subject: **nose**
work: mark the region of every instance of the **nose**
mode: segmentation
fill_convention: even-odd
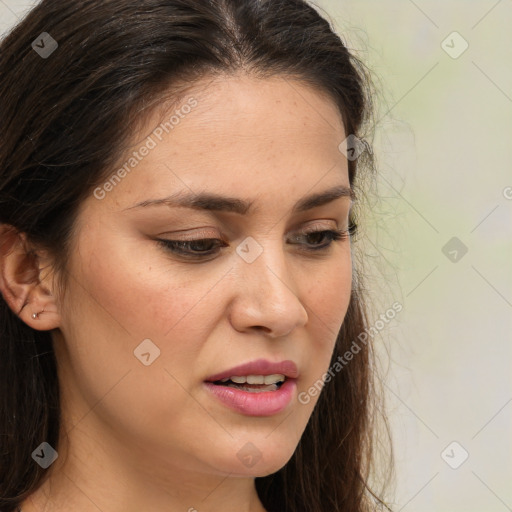
[[[235,329],[241,332],[249,332],[253,330],[264,331],[266,335],[275,338],[288,336],[295,328],[304,326],[308,320],[308,314],[301,301],[300,282],[305,276],[295,274],[291,271],[282,247],[282,241],[271,247],[269,242],[258,257],[250,263],[237,255],[235,267],[232,271],[236,281],[235,289],[236,295],[230,304],[229,315],[231,323]]]

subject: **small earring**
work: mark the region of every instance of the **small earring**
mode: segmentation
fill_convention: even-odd
[[[33,319],[38,319],[39,314],[40,314],[44,311],[44,310],[39,313],[33,313],[32,316]]]

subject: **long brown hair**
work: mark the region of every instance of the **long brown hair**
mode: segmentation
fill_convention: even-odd
[[[65,271],[70,239],[81,202],[108,178],[150,105],[155,105],[203,77],[242,71],[257,77],[283,76],[301,80],[336,101],[347,134],[361,136],[372,112],[370,79],[365,68],[350,52],[326,19],[303,0],[66,0],[42,0],[2,39],[0,47],[0,107],[2,126],[0,141],[0,222],[26,234],[28,241],[49,251],[55,257],[56,269]],[[281,470],[256,480],[257,491],[268,512],[363,512],[382,502],[370,489],[368,482],[372,458],[374,400],[372,350],[370,343],[361,345],[359,353],[324,388],[293,456]],[[49,474],[30,458],[33,451],[43,440],[56,447],[59,439],[59,388],[51,332],[31,330],[1,298],[0,303],[0,457],[0,511],[11,512],[44,482]],[[342,356],[368,325],[361,274],[356,265],[349,309],[337,338],[332,363]],[[349,182],[356,191],[362,171],[374,172],[368,150],[363,157],[349,160]],[[355,230],[358,207],[351,211],[351,225]],[[42,38],[39,49],[32,44]]]

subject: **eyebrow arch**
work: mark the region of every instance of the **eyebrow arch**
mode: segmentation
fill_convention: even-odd
[[[154,206],[182,207],[200,210],[233,212],[242,215],[258,211],[253,206],[254,201],[246,201],[241,199],[224,196],[213,193],[184,194],[179,192],[166,198],[143,201],[126,209],[144,208]],[[302,198],[293,206],[292,213],[297,213],[306,211],[329,203],[341,197],[349,197],[352,202],[356,199],[354,191],[349,187],[343,185],[339,185],[328,189],[322,192],[309,195]]]

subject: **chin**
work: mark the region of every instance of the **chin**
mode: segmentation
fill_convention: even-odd
[[[265,464],[259,471],[255,472],[252,476],[257,477],[265,477],[275,473],[282,469],[287,463],[289,461],[289,457],[287,460],[282,460],[273,464]]]
[[[231,473],[231,476],[248,477],[265,477],[278,471],[286,465],[294,453],[295,447],[291,447],[286,450],[282,447],[276,448],[269,446],[259,451],[252,443],[247,443],[242,449],[234,453],[234,457],[227,461],[225,459],[214,464],[216,468],[223,468],[227,473]]]

